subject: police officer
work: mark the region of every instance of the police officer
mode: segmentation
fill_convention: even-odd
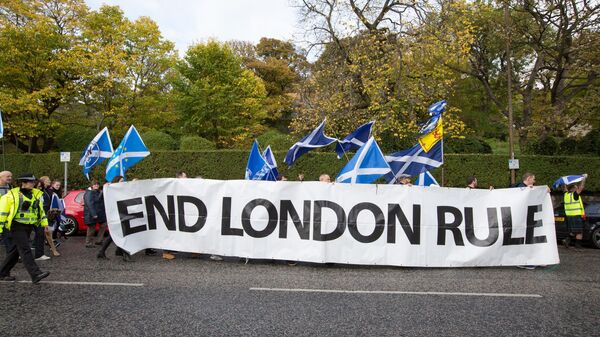
[[[20,187],[13,188],[4,196],[0,200],[0,231],[4,235],[8,235],[12,240],[11,246],[0,268],[0,280],[9,281],[14,281],[15,279],[10,273],[11,269],[15,266],[20,255],[24,265],[31,277],[33,283],[37,283],[41,280],[49,276],[50,272],[42,272],[35,262],[32,254],[30,245],[29,238],[34,226],[39,226],[44,227],[48,225],[47,219],[43,209],[43,193],[39,190],[34,188],[36,180],[33,174],[27,173],[16,179]]]
[[[585,178],[581,182],[568,185],[566,193],[564,195],[564,204],[567,227],[569,232],[569,236],[563,240],[564,247],[569,248],[569,244],[573,241],[575,241],[575,246],[579,248],[585,221],[585,213],[584,206],[582,201],[581,194],[584,188]],[[583,176],[587,178],[587,175]]]

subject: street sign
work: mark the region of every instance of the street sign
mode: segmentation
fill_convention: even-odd
[[[70,152],[60,152],[60,162],[70,162]]]
[[[514,170],[520,169],[519,168],[519,160],[517,159],[509,159],[508,163],[509,169]]]

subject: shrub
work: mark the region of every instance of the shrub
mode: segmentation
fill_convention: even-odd
[[[482,139],[474,137],[469,137],[463,139],[455,138],[451,138],[444,141],[444,149],[446,153],[483,153],[488,154],[492,153],[492,149],[490,145]]]
[[[93,128],[75,125],[73,126],[66,127],[57,135],[56,142],[56,147],[58,151],[62,151],[64,152],[68,151],[79,152],[83,152],[87,146],[99,131]]]
[[[181,138],[180,143],[179,149],[185,151],[215,150],[215,144],[209,140],[205,138],[197,136],[185,136]]]
[[[287,151],[295,142],[291,137],[273,129],[271,129],[256,138],[262,149],[263,149],[270,145],[273,151]]]
[[[166,133],[159,131],[154,130],[150,130],[141,135],[142,138],[146,146],[151,150],[175,150],[177,147],[177,141],[173,137]]]
[[[556,138],[548,136],[541,139],[528,142],[525,147],[525,153],[529,154],[538,155],[553,155],[558,153],[559,147],[559,143]]]

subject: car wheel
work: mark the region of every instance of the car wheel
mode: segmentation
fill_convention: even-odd
[[[594,245],[596,248],[600,248],[600,228],[597,228],[592,232],[590,240]]]
[[[63,225],[65,229],[65,235],[67,236],[71,236],[77,234],[78,230],[78,226],[77,222],[73,217],[69,216],[67,216],[61,223],[61,225]]]

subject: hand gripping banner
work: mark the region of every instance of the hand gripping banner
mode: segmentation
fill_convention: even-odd
[[[280,182],[233,180],[228,181],[195,179],[153,179],[106,185],[105,200],[110,232],[116,244],[131,253],[150,248],[262,259],[292,260],[322,263],[328,262],[350,264],[431,267],[504,266],[521,265],[546,265],[559,263],[551,199],[545,187],[481,190],[395,185],[351,184],[329,184],[318,182]]]

